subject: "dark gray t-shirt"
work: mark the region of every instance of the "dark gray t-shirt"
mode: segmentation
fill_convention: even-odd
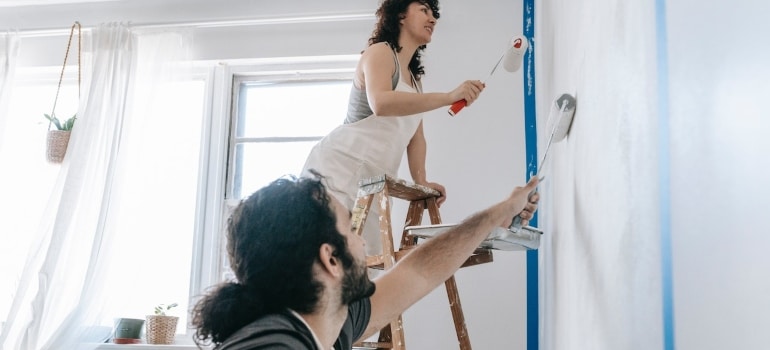
[[[296,318],[288,309],[283,312],[268,315],[261,318],[240,329],[226,340],[217,350],[262,350],[266,349],[275,350],[326,350],[317,348],[311,332],[302,321]],[[368,324],[371,314],[371,304],[369,298],[351,303],[349,307],[348,316],[334,345],[334,350],[351,350],[354,341],[362,336]]]

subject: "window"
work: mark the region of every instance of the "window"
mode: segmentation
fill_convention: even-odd
[[[131,150],[125,150],[129,141],[123,138],[121,151],[129,153],[120,173],[124,181],[119,208],[109,224],[117,233],[111,274],[104,285],[111,290],[102,326],[110,327],[116,317],[143,318],[157,304],[178,302],[178,333],[187,333],[189,310],[200,295],[227,276],[223,230],[230,211],[238,201],[278,177],[288,174],[298,175],[312,146],[344,120],[356,57],[309,58],[302,62],[291,61],[259,66],[206,66],[204,79],[174,83],[159,88],[157,99],[149,106],[141,106],[150,113],[143,122],[132,121],[131,126],[144,128],[135,132]],[[9,111],[11,115],[1,138],[0,159],[4,161],[0,175],[0,233],[4,242],[14,241],[13,245],[0,245],[0,278],[8,282],[0,285],[0,324],[6,319],[27,253],[59,173],[60,166],[47,163],[45,157],[45,135],[48,125],[42,114],[51,112],[47,100],[55,95],[58,72],[18,72]],[[62,87],[56,111],[58,116],[73,115],[77,110],[77,82],[68,76]],[[180,337],[179,344],[190,342]]]
[[[180,317],[177,326],[178,332],[185,333],[188,314],[193,249],[198,219],[197,189],[199,183],[202,130],[204,123],[204,81],[170,82],[158,90],[159,97],[149,109],[148,123],[135,134],[142,139],[135,144],[123,173],[124,179],[120,207],[114,222],[116,237],[113,261],[117,262],[107,283],[116,292],[110,300],[111,312],[116,317],[143,318],[152,312],[154,305],[179,303],[171,314]]]
[[[347,109],[347,101],[351,85],[351,79],[326,78],[315,76],[308,76],[293,80],[252,80],[255,78],[239,78],[235,81],[237,93],[236,109],[233,114],[233,128],[230,153],[229,172],[228,199],[242,199],[278,177],[289,174],[298,175],[311,148],[319,140],[344,120]]]
[[[194,245],[198,228],[198,199],[204,119],[205,95],[205,82],[201,80],[173,82],[158,89],[158,98],[147,108],[149,112],[143,122],[131,123],[133,136],[122,139],[121,151],[124,155],[121,171],[121,198],[118,206],[109,208],[115,214],[107,225],[116,233],[107,280],[101,282],[108,291],[101,326],[112,328],[114,317],[144,318],[156,304],[177,302],[179,306],[172,314],[179,316],[178,329],[182,333],[186,331],[188,302],[191,288]],[[60,165],[47,163],[45,155],[45,140],[48,123],[42,115],[49,112],[56,92],[58,72],[41,80],[41,67],[18,73],[9,109],[9,117],[1,138],[0,157],[3,163],[0,179],[0,234],[2,241],[14,243],[0,245],[0,279],[6,282],[0,284],[0,324],[6,320],[30,248],[40,229],[39,225],[58,177]],[[69,117],[78,111],[78,95],[76,79],[67,78],[64,82],[57,102],[56,115]],[[74,303],[75,295],[58,295],[57,303]]]
[[[340,71],[309,71],[287,75],[266,73],[262,75],[244,74],[234,76],[231,125],[227,167],[228,171],[225,198],[224,222],[239,201],[277,178],[287,175],[300,175],[304,162],[312,147],[328,133],[343,122],[347,111],[354,61],[341,62],[346,67]],[[225,252],[224,240],[219,240],[222,265],[219,274],[224,281],[232,278]]]

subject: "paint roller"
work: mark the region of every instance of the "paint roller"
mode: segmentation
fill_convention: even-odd
[[[526,52],[528,46],[528,42],[526,37],[522,35],[515,36],[511,39],[510,46],[503,53],[496,62],[487,78],[491,77],[501,63],[502,62],[504,69],[509,72],[515,72],[520,68],[524,52]],[[449,116],[454,116],[462,110],[467,104],[467,100],[463,99],[453,103],[448,110]]]
[[[553,102],[546,125],[553,125],[552,130],[543,155],[538,165],[538,174],[542,173],[542,170],[545,165],[545,162],[552,143],[562,141],[567,135],[571,127],[574,116],[576,104],[576,99],[570,94],[564,93]]]
[[[485,249],[518,250],[538,249],[540,244],[540,237],[543,232],[535,227],[527,226],[522,227],[522,216],[516,215],[508,229],[499,227],[494,229],[480,246]],[[542,158],[538,167],[539,171],[542,171],[542,167],[545,163],[552,142],[559,142],[566,137],[570,129],[575,112],[576,102],[575,98],[568,94],[563,94],[552,103],[546,128],[552,123],[551,133]],[[414,226],[409,226],[404,229],[412,236],[425,238],[432,237],[455,225],[440,225]],[[534,195],[534,189],[528,196]]]
[[[571,94],[564,93],[553,102],[546,125],[553,124],[552,130],[543,155],[537,167],[538,171],[537,177],[540,177],[552,143],[562,141],[567,135],[571,127],[575,112],[576,100]],[[516,215],[509,229],[515,233],[522,229],[522,219],[520,215]],[[528,195],[531,197],[534,193],[534,191]]]

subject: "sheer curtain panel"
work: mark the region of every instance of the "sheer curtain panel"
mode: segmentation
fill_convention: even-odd
[[[82,92],[78,116],[71,138],[69,147],[38,229],[39,239],[33,242],[0,342],[0,349],[36,350],[41,349],[86,349],[95,347],[110,331],[114,315],[115,296],[127,292],[111,282],[117,266],[127,263],[115,258],[124,247],[121,228],[126,202],[133,163],[147,141],[142,126],[150,122],[147,111],[156,90],[170,76],[158,72],[171,72],[172,63],[184,62],[189,40],[186,34],[174,31],[154,32],[141,32],[125,24],[109,23],[93,28],[83,41],[91,40],[92,53],[90,76]]]
[[[12,84],[15,73],[19,48],[19,39],[16,33],[9,32],[4,34],[0,34],[0,47],[2,50],[0,53],[0,148],[2,150],[4,137],[3,136],[6,131],[6,122],[8,106],[8,102],[10,98]]]

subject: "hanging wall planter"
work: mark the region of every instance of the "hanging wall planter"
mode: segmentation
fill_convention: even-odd
[[[47,138],[46,157],[49,162],[57,164],[62,163],[68,147],[72,128],[76,119],[76,114],[62,122],[55,116],[55,109],[62,82],[70,48],[76,26],[78,30],[78,95],[80,95],[81,69],[81,28],[80,23],[76,21],[72,26],[65,54],[64,61],[51,114],[44,114],[44,116],[49,122]],[[52,125],[57,128],[52,130]]]
[[[49,130],[47,137],[47,149],[46,153],[47,161],[53,163],[57,164],[62,162],[64,157],[65,156],[71,133],[69,130],[65,131],[61,130]]]

